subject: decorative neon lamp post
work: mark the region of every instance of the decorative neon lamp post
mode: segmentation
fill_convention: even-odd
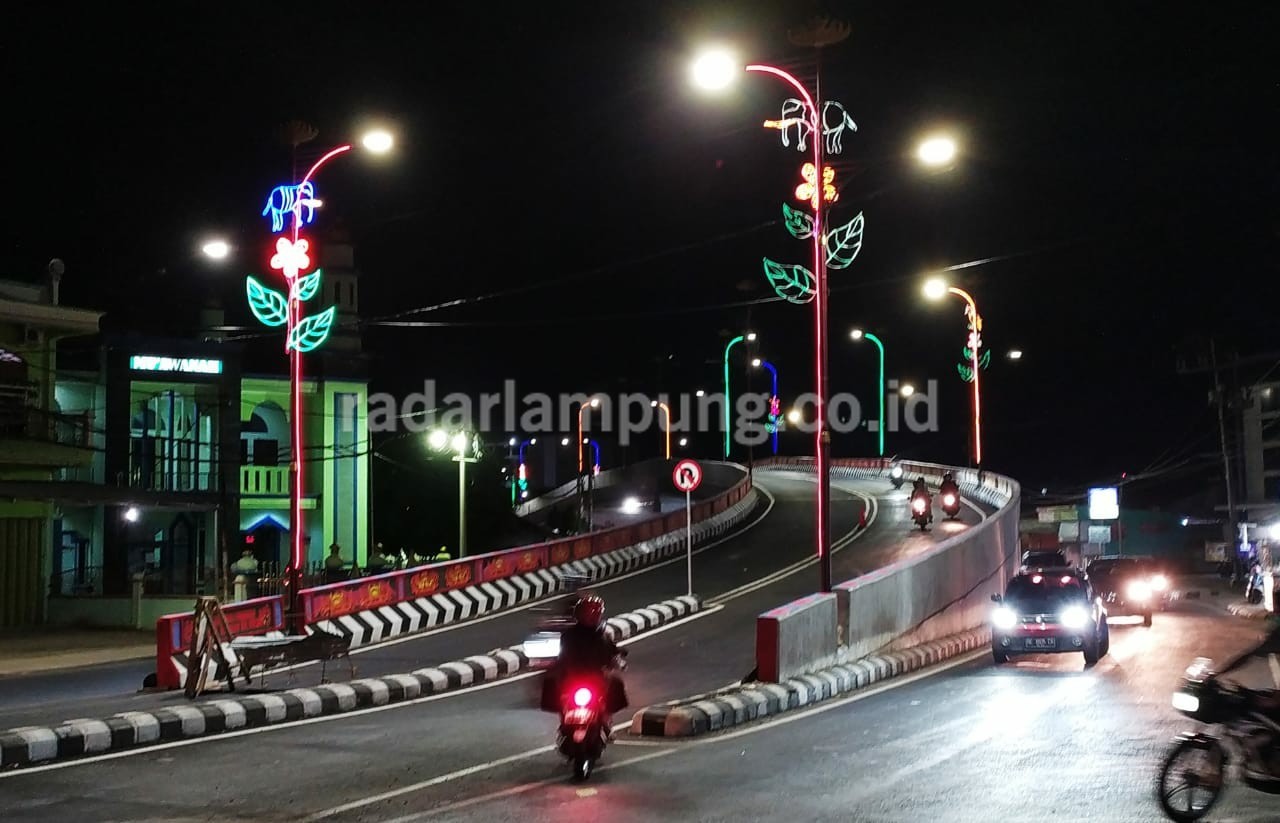
[[[303,456],[302,355],[317,349],[328,339],[335,317],[336,308],[332,306],[304,317],[302,304],[319,294],[322,272],[319,268],[312,270],[315,259],[310,241],[301,235],[302,226],[310,224],[322,202],[316,198],[313,178],[328,161],[351,150],[352,144],[343,144],[324,153],[296,184],[278,186],[270,192],[262,216],[270,215],[274,237],[270,266],[283,277],[286,289],[283,294],[249,275],[246,281],[246,292],[251,312],[264,326],[285,328],[285,348],[290,360],[290,416],[291,420],[290,497],[291,553],[285,581],[287,590],[286,621],[289,631],[295,635],[305,634],[305,617],[300,606],[302,576],[307,558],[302,506],[303,484],[302,462]],[[378,153],[389,151],[393,141],[387,132],[372,132],[364,137],[363,144],[368,150]]]
[[[923,292],[927,299],[940,300],[948,294],[960,297],[965,303],[965,314],[967,321],[968,333],[964,355],[968,363],[960,364],[960,375],[973,385],[972,402],[973,433],[972,452],[975,467],[980,467],[982,459],[981,436],[981,409],[979,379],[979,372],[989,361],[990,352],[981,352],[982,342],[981,335],[983,324],[974,299],[967,291],[947,284],[942,278],[932,278],[923,285]]]
[[[724,414],[725,418],[724,439],[724,458],[728,460],[730,453],[732,432],[731,415],[731,395],[730,388],[729,355],[733,346],[744,341],[753,342],[758,338],[754,331],[749,333],[732,338],[727,345],[724,352],[724,383],[725,391]]]
[[[601,470],[601,456],[599,444],[594,439],[586,438],[584,445],[590,445],[593,450],[593,455],[594,461],[592,467],[593,475],[599,475]]]
[[[851,339],[855,341],[866,339],[874,343],[878,349],[879,357],[878,400],[878,456],[883,457],[885,453],[885,350],[882,341],[875,335],[860,329],[853,329],[850,333]]]
[[[655,400],[651,402],[651,407],[659,408],[665,413],[665,459],[670,460],[671,454],[671,431],[670,408],[665,402]]]
[[[524,456],[524,450],[527,445],[536,445],[538,438],[530,438],[520,442],[518,453],[518,470],[517,481],[519,493],[519,499],[524,501],[528,496],[528,485],[527,468]]]
[[[778,427],[780,420],[780,400],[778,388],[778,373],[776,367],[768,361],[756,357],[752,362],[753,367],[764,367],[771,373],[772,381],[772,392],[770,398],[768,421],[766,427],[772,437],[772,453],[777,456],[778,450]]]
[[[830,528],[830,432],[828,426],[827,268],[846,269],[861,249],[864,221],[862,213],[846,224],[828,232],[825,225],[824,206],[836,201],[840,195],[834,184],[834,170],[824,163],[824,154],[840,154],[845,130],[857,126],[839,102],[821,100],[794,76],[781,68],[762,64],[745,65],[745,72],[771,75],[789,85],[800,97],[784,100],[781,119],[765,121],[764,127],[780,130],[783,147],[789,148],[793,139],[797,150],[804,153],[812,140],[812,161],[801,166],[801,182],[794,195],[812,209],[812,213],[783,204],[784,225],[795,239],[811,240],[813,269],[763,258],[764,273],[778,295],[791,303],[814,303],[814,333],[816,406],[815,461],[818,478],[816,510],[816,539],[822,592],[831,591]],[[709,91],[729,86],[743,69],[729,52],[716,51],[703,54],[692,66],[693,83]],[[842,41],[849,35],[849,25],[819,19],[805,29],[791,33],[793,42],[819,49]]]

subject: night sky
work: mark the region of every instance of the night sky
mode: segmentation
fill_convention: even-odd
[[[865,247],[850,269],[831,273],[832,389],[874,397],[874,352],[846,338],[854,324],[876,331],[889,347],[889,376],[940,383],[942,431],[893,439],[890,451],[947,462],[964,462],[968,396],[954,369],[964,339],[960,303],[925,304],[918,288],[927,270],[994,257],[952,275],[980,301],[994,362],[986,375],[987,465],[1039,486],[1068,489],[1140,469],[1211,430],[1206,378],[1178,375],[1178,356],[1196,356],[1215,335],[1221,352],[1276,352],[1277,19],[1269,4],[1176,6],[1162,3],[637,3],[248,3],[80,6],[15,5],[4,28],[8,205],[0,277],[37,280],[52,256],[66,260],[63,302],[108,311],[110,328],[197,328],[195,309],[211,295],[226,295],[229,323],[249,322],[238,301],[246,271],[262,272],[270,231],[260,212],[269,188],[288,181],[290,157],[274,136],[280,122],[299,117],[321,129],[317,147],[352,139],[369,122],[391,125],[399,141],[394,156],[377,164],[346,157],[323,172],[321,223],[343,219],[355,237],[374,388],[403,393],[434,377],[445,390],[490,391],[512,376],[524,391],[677,391],[716,386],[725,336],[750,326],[781,373],[783,398],[811,388],[811,310],[773,301],[759,258],[803,263],[809,248],[787,234],[779,218],[804,158],[761,127],[788,95],[780,83],[752,76],[719,100],[690,89],[687,62],[703,42],[731,43],[743,56],[804,68],[812,54],[788,45],[787,28],[822,10],[852,23],[851,38],[823,54],[823,96],[843,102],[860,128],[845,138],[833,224],[866,213]],[[961,136],[964,156],[950,174],[922,174],[909,157],[917,139],[940,128]],[[217,232],[234,239],[243,260],[213,267],[196,253],[202,236]],[[837,438],[836,455],[870,454],[871,436]],[[378,324],[393,317],[442,324],[414,329]],[[462,306],[404,314],[461,297]],[[801,454],[810,443],[796,436],[783,448]],[[1014,346],[1027,352],[1019,364],[1001,357]]]

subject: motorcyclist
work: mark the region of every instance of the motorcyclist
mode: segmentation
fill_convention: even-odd
[[[944,475],[940,485],[940,492],[944,495],[949,492],[958,495],[959,490],[958,485],[952,472],[946,472]]]
[[[1256,659],[1266,659],[1273,655],[1280,654],[1280,617],[1270,614],[1267,619],[1269,631],[1261,642],[1232,660],[1213,675],[1219,678],[1241,668]],[[1254,690],[1252,703],[1253,707],[1273,720],[1280,722],[1280,690],[1275,689]],[[1253,776],[1273,780],[1278,775],[1260,774],[1250,768]],[[1280,741],[1273,739],[1272,746],[1280,745]]]
[[[924,477],[920,475],[913,483],[913,487],[910,499],[913,503],[918,499],[922,498],[927,502],[925,512],[928,522],[932,522],[932,499],[928,489],[926,481]]]
[[[614,666],[615,657],[627,654],[608,638],[604,629],[605,605],[603,599],[595,595],[587,595],[574,605],[574,624],[561,633],[560,653],[556,666],[556,678],[558,690],[566,676],[573,672],[581,672],[604,677],[606,689],[605,712],[602,722],[606,728],[612,728],[612,714],[628,706],[624,685]]]

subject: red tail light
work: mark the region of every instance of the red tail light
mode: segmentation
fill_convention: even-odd
[[[574,691],[573,698],[574,704],[578,707],[583,708],[587,707],[591,702],[593,697],[591,690],[585,687],[581,687]]]

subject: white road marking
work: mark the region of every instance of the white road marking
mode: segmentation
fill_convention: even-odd
[[[812,708],[765,719],[735,731],[710,735],[704,738],[670,743],[664,748],[624,760],[596,767],[595,772],[604,772],[679,753],[690,748],[718,744],[805,719],[944,672],[977,659],[989,653],[987,649],[981,649],[935,667],[888,681],[817,705]],[[509,757],[502,760],[471,767],[418,784],[321,811],[307,817],[306,821],[322,820],[425,788],[449,782],[512,762]],[[479,795],[428,810],[390,819],[384,823],[410,823],[499,799],[525,793],[546,786],[567,781],[567,776],[558,776]],[[513,758],[527,758],[546,753],[555,747],[544,747]]]

